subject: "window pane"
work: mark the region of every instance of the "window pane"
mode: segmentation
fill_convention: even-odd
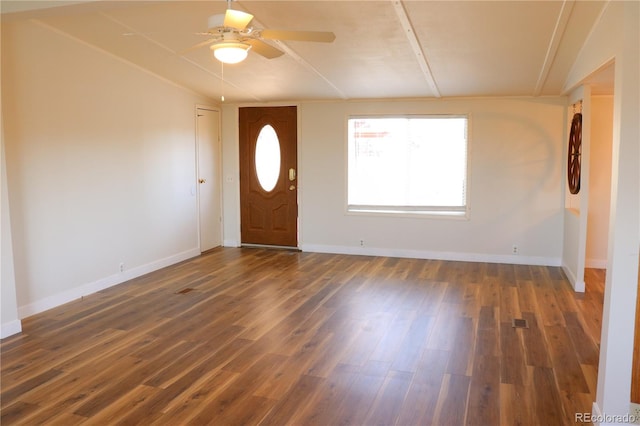
[[[460,208],[466,206],[467,136],[467,117],[435,116],[431,117],[407,117],[355,118],[349,119],[348,154],[348,205],[353,206],[453,207]]]

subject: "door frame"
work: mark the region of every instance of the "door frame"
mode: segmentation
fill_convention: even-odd
[[[197,248],[202,254],[201,231],[200,199],[200,186],[198,182],[200,153],[199,143],[198,120],[198,110],[205,110],[217,112],[219,117],[218,124],[218,157],[219,159],[217,171],[217,181],[220,191],[219,204],[220,202],[220,219],[219,223],[221,239],[221,246],[224,246],[224,209],[223,176],[222,169],[223,165],[222,150],[222,112],[220,108],[208,105],[196,104],[194,108],[194,125],[195,135],[194,139],[195,155],[195,172],[192,189],[192,194],[196,196]]]
[[[303,238],[303,214],[301,209],[304,191],[302,180],[304,173],[301,160],[301,148],[300,144],[301,136],[301,104],[298,102],[275,102],[273,103],[243,103],[234,105],[233,112],[233,127],[235,146],[234,144],[235,170],[235,186],[236,201],[234,199],[236,223],[235,230],[237,237],[235,243],[235,247],[241,247],[241,213],[240,184],[239,180],[240,174],[240,161],[239,146],[240,142],[239,133],[239,109],[245,107],[279,107],[296,106],[296,142],[297,146],[296,153],[297,169],[296,173],[297,177],[297,200],[298,206],[297,229],[298,238],[297,241],[297,248],[301,250]],[[231,175],[227,175],[225,182],[230,183]]]

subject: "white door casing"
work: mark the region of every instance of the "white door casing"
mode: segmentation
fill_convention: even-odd
[[[222,189],[220,127],[220,111],[210,108],[198,107],[196,111],[197,141],[197,174],[199,225],[199,231],[200,251],[203,252],[222,245]]]

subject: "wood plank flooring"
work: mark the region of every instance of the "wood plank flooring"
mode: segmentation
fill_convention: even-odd
[[[604,271],[587,270],[587,293],[575,294],[559,268],[305,253],[272,250],[222,248],[23,320],[23,332],[1,342],[1,425],[143,424],[148,425],[348,425],[575,425],[575,413],[590,413],[595,398],[604,279]],[[512,328],[513,318],[526,318],[529,328]]]

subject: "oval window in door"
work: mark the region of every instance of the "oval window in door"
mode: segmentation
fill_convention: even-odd
[[[280,142],[274,128],[270,125],[265,125],[260,131],[256,142],[255,157],[255,165],[257,178],[261,186],[265,191],[269,192],[273,190],[279,178],[281,161]]]

